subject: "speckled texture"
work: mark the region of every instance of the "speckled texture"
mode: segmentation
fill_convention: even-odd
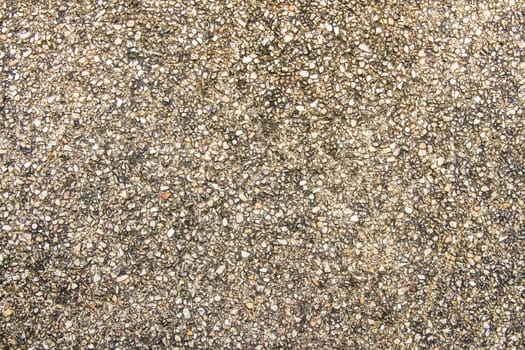
[[[518,1],[153,1],[6,1],[2,6],[0,22],[1,87],[0,142],[0,347],[12,349],[188,349],[518,349],[524,347],[525,255],[524,185],[525,7]]]

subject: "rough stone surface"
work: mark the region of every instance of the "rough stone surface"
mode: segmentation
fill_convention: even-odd
[[[525,70],[524,3],[520,1],[218,1],[204,0],[24,1],[6,0],[0,9],[0,318],[0,347],[11,349],[286,349],[524,349],[525,256],[525,162]]]

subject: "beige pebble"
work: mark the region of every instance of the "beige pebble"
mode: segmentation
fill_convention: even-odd
[[[123,275],[121,275],[116,278],[116,282],[118,282],[118,283],[126,281],[129,277],[129,275],[125,274]]]

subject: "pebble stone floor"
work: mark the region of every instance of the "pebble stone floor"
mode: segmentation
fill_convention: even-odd
[[[525,349],[525,202],[525,3],[521,1],[412,1],[144,0],[4,0],[0,5],[1,110],[0,126],[0,347],[12,349]]]

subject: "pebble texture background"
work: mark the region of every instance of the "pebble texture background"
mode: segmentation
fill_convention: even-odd
[[[214,1],[124,0],[103,1],[4,1],[0,21],[1,96],[0,137],[0,346],[7,349],[117,349],[205,348],[272,349],[524,349],[525,255],[524,187],[525,183],[525,5],[519,1]]]

